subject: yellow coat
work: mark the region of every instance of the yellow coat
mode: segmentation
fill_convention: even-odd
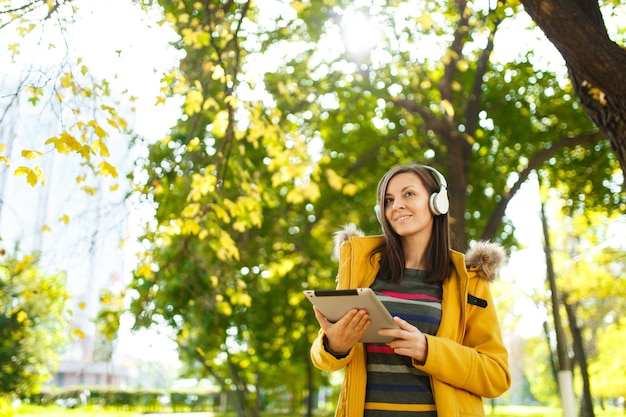
[[[505,392],[510,386],[511,381],[508,369],[508,353],[503,343],[496,312],[489,287],[498,266],[493,264],[494,258],[498,264],[504,257],[500,246],[482,242],[467,259],[470,267],[466,269],[465,256],[459,252],[451,251],[454,268],[451,276],[443,282],[442,317],[437,336],[427,335],[428,355],[424,365],[414,362],[414,366],[430,375],[437,412],[439,417],[470,416],[485,416],[481,397],[494,398]],[[311,358],[314,365],[323,371],[334,371],[346,368],[335,417],[363,417],[366,387],[366,359],[364,345],[357,342],[346,358],[338,359],[324,349],[323,342],[323,330],[319,334],[311,348]],[[339,256],[338,289],[368,287],[373,283],[379,268],[380,255],[370,259],[369,254],[382,243],[383,236],[364,236],[346,235],[338,248]],[[480,303],[487,302],[486,307],[467,303],[469,294]]]

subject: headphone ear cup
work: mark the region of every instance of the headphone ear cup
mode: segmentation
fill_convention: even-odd
[[[378,221],[381,225],[383,224],[381,214],[380,206],[377,203],[374,208],[375,213]]]
[[[435,215],[442,215],[447,213],[449,209],[449,201],[447,191],[447,183],[444,176],[440,172],[433,168],[428,166],[422,166],[431,172],[436,179],[438,183],[440,188],[438,192],[432,193],[429,199],[429,205],[431,212]]]
[[[429,205],[431,212],[435,215],[442,215],[447,213],[449,208],[449,202],[446,188],[442,187],[440,191],[435,193],[431,194],[429,201]]]

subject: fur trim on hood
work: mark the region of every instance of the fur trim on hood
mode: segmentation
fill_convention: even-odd
[[[342,244],[347,241],[353,236],[364,236],[364,232],[357,228],[357,227],[353,222],[348,224],[344,225],[342,229],[334,233],[334,247],[333,254],[335,259],[339,261],[340,249]]]
[[[478,267],[477,273],[482,278],[489,281],[493,281],[500,267],[506,262],[507,258],[506,252],[500,244],[486,241],[478,241],[469,249],[465,256],[466,264],[466,268]],[[334,249],[333,254],[335,259],[339,259],[341,245],[353,236],[364,236],[364,233],[353,223],[349,223],[334,234]]]
[[[467,268],[478,267],[478,273],[480,277],[489,281],[493,281],[500,267],[506,262],[507,258],[506,252],[500,244],[486,241],[478,241],[468,250],[465,256]]]

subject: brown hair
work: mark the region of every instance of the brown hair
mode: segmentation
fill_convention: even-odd
[[[397,166],[389,170],[379,181],[377,193],[377,203],[380,210],[380,220],[385,238],[383,244],[373,252],[382,252],[381,266],[379,274],[393,283],[400,282],[405,268],[405,260],[400,236],[394,232],[384,215],[384,201],[389,181],[399,173],[414,173],[419,177],[425,187],[431,194],[440,190],[439,181],[431,170],[419,164]],[[431,238],[426,250],[427,278],[430,282],[442,282],[449,276],[451,267],[450,246],[450,231],[448,213],[434,216]]]

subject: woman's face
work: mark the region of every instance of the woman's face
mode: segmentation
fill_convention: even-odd
[[[431,235],[434,217],[429,207],[429,201],[430,193],[424,186],[419,176],[412,172],[404,172],[396,175],[389,181],[384,200],[384,214],[392,229],[400,236],[404,238],[414,236],[421,236],[429,240]]]

